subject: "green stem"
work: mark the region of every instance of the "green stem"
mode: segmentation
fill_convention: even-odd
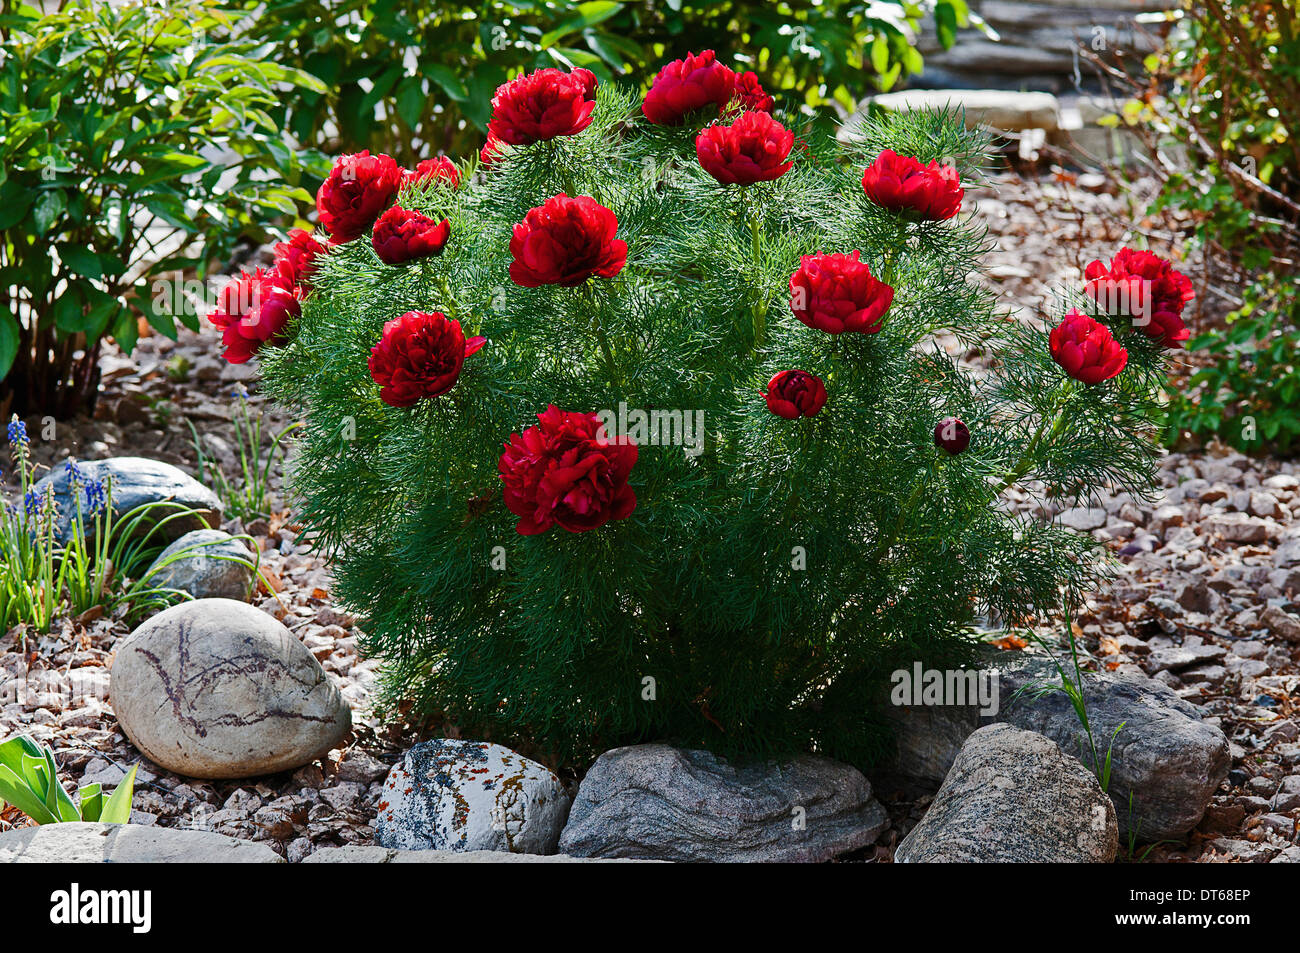
[[[1035,454],[1045,437],[1049,442],[1059,436],[1065,421],[1064,410],[1067,400],[1073,389],[1073,380],[1067,380],[1059,391],[1051,411],[1043,420],[1017,464],[1005,474],[1003,481],[998,486],[992,495],[997,496],[1022,477],[1031,469],[1035,461]]]
[[[437,275],[436,282],[438,287],[442,294],[445,312],[448,318],[457,320],[457,314],[454,304],[454,298],[451,292],[450,286],[445,275]]]
[[[611,385],[616,394],[622,392],[622,384],[610,341],[602,322],[601,303],[590,279],[583,287],[592,313],[592,328],[602,353]]]
[[[753,347],[755,351],[761,348],[766,335],[766,315],[768,307],[768,299],[760,280],[758,284],[758,297],[752,306],[753,314]],[[751,210],[748,217],[748,221],[751,234],[751,253],[755,268],[761,275],[762,263],[762,240],[761,225],[757,213]]]
[[[898,516],[890,532],[876,548],[876,563],[880,561],[897,540],[907,516],[910,514],[928,483],[930,477],[943,465],[944,459],[942,455],[936,456],[933,468],[925,470],[915,484],[907,500],[900,509]]]

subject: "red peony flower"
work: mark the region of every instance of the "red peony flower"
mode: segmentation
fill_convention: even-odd
[[[834,334],[850,331],[874,334],[880,330],[883,317],[891,305],[894,293],[894,288],[872,276],[868,265],[859,260],[859,250],[846,254],[822,254],[802,256],[800,268],[790,277],[791,309],[797,318],[810,327]]]
[[[757,182],[774,180],[787,172],[794,164],[788,158],[794,142],[794,134],[763,112],[744,112],[730,126],[712,125],[703,130],[696,139],[697,156],[703,169],[722,184],[750,185]]]
[[[257,269],[251,273],[245,271],[237,278],[227,283],[219,295],[217,308],[209,316],[209,320],[222,331],[226,359],[232,363],[244,363],[265,343],[283,343],[285,329],[291,320],[300,314],[299,291],[285,286],[279,273]]]
[[[772,377],[768,384],[767,391],[762,394],[771,412],[786,419],[795,419],[800,416],[812,417],[818,413],[827,400],[826,388],[820,378],[803,370],[793,369],[780,372]]]
[[[489,137],[503,142],[521,146],[562,136],[576,135],[590,125],[595,104],[596,76],[590,71],[579,67],[570,74],[556,68],[545,68],[518,77],[500,86],[493,99],[493,114],[489,124]]]
[[[317,192],[317,206],[321,222],[333,242],[340,244],[354,239],[365,233],[394,198],[402,182],[402,170],[392,158],[386,155],[371,156],[367,150],[353,155],[344,156],[337,160],[329,175]]]
[[[447,219],[437,222],[418,212],[393,205],[376,222],[372,239],[372,244],[380,259],[391,266],[438,254],[442,251],[449,238],[449,223]]]
[[[499,472],[504,484],[503,498],[510,511],[520,517],[516,530],[525,536],[544,532],[557,524],[569,532],[583,532],[629,516],[636,506],[636,496],[627,481],[638,456],[637,447],[624,437],[611,440],[605,436],[599,415],[563,411],[552,405],[538,417],[539,425],[527,429],[521,434],[512,434],[499,461]]]
[[[1073,309],[1050,334],[1049,343],[1052,358],[1072,377],[1092,386],[1117,376],[1127,364],[1127,351],[1116,342],[1108,327]]]
[[[697,55],[690,54],[663,67],[657,75],[645,97],[642,107],[643,114],[652,123],[659,125],[680,125],[689,114],[709,106],[719,110],[729,103],[736,89],[736,77],[734,71],[717,61],[713,50],[706,50]]]
[[[1173,268],[1171,263],[1149,252],[1123,248],[1113,257],[1109,268],[1100,260],[1093,261],[1085,268],[1086,293],[1097,305],[1099,309],[1109,314],[1130,316],[1135,327],[1167,348],[1177,348],[1191,336],[1180,315],[1186,304],[1194,298],[1194,291],[1188,278]]]
[[[618,222],[613,212],[587,196],[570,197],[561,193],[527,212],[523,222],[514,226],[510,247],[514,258],[509,267],[510,278],[517,284],[527,288],[551,283],[571,287],[580,284],[591,276],[612,277],[622,270],[626,262],[627,244],[615,238]]]
[[[490,168],[495,162],[500,160],[502,156],[501,151],[501,142],[494,137],[490,135],[479,153],[480,165],[486,168]]]
[[[773,97],[765,92],[759,82],[757,75],[753,71],[735,74],[734,93],[743,109],[770,113],[775,104]]]
[[[933,161],[924,165],[914,158],[895,154],[892,150],[885,149],[865,171],[862,180],[864,190],[868,198],[877,205],[892,211],[911,212],[926,220],[944,220],[955,216],[960,210],[964,194],[956,169]]]
[[[308,232],[302,229],[291,229],[286,242],[277,243],[274,247],[275,261],[274,269],[282,280],[282,284],[288,287],[298,286],[309,287],[310,277],[316,270],[316,257],[327,253],[327,249]]]
[[[461,180],[461,173],[456,164],[446,156],[440,156],[419,162],[413,172],[406,172],[404,178],[408,184],[419,183],[440,179],[447,181],[453,187],[459,187]]]
[[[408,407],[421,399],[438,397],[451,389],[458,379],[465,358],[480,349],[486,341],[483,337],[475,337],[467,341],[458,322],[439,312],[426,313],[411,311],[385,323],[380,341],[372,348],[369,365],[372,378],[381,385],[380,398],[393,407]]]

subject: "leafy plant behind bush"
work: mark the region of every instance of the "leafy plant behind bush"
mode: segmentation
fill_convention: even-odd
[[[1149,57],[1146,66],[1155,79],[1123,114],[1134,128],[1150,127],[1159,135],[1156,168],[1166,180],[1154,210],[1175,209],[1194,215],[1194,245],[1205,253],[1205,279],[1231,302],[1224,325],[1204,323],[1187,347],[1209,354],[1213,362],[1190,377],[1189,387],[1174,394],[1170,412],[1170,440],[1186,430],[1197,436],[1216,436],[1247,452],[1272,447],[1286,451],[1300,445],[1300,226],[1300,29],[1295,0],[1236,3],[1211,0],[1190,6],[1162,52]]]
[[[866,198],[862,170],[887,147],[923,162],[948,158],[947,180],[978,181],[988,146],[954,114],[901,114],[874,120],[847,157],[817,135],[794,146],[790,171],[750,186],[723,186],[700,167],[695,140],[700,125],[647,126],[636,94],[604,84],[597,90],[593,123],[583,131],[500,152],[490,169],[459,188],[444,179],[404,187],[397,204],[450,226],[442,254],[395,267],[380,262],[367,236],[335,247],[322,259],[287,345],[262,350],[267,387],[306,418],[294,479],[309,537],[333,557],[341,598],[365,616],[370,650],[387,657],[384,696],[389,709],[449,719],[473,732],[526,740],[558,760],[580,759],[618,744],[658,738],[747,756],[810,747],[862,764],[885,745],[878,712],[889,672],[919,660],[944,667],[970,657],[972,621],[981,610],[1010,621],[1051,609],[1095,583],[1098,566],[1093,541],[1062,527],[1015,517],[999,504],[999,492],[1024,479],[1042,480],[1048,494],[1069,500],[1111,480],[1140,494],[1152,481],[1151,411],[1165,369],[1156,343],[1112,321],[1128,355],[1107,343],[1107,365],[1088,386],[1067,376],[1050,354],[1046,334],[1007,322],[971,275],[986,247],[983,230],[966,218],[925,222]],[[538,531],[501,472],[528,473],[526,448],[508,465],[501,449],[551,406],[584,414],[629,409],[703,414],[705,440],[698,455],[641,438],[628,481],[636,507],[620,488],[615,518],[588,532]],[[628,260],[575,285],[531,283],[554,246],[538,244],[534,266],[522,265],[524,217],[558,193],[588,196],[613,211]],[[895,292],[877,333],[825,334],[791,315],[792,276],[806,255],[856,252]],[[407,391],[381,396],[377,343],[395,333],[404,312],[436,310],[464,324],[466,357],[409,407]],[[805,417],[761,395],[792,368],[825,381],[791,393]],[[938,332],[1001,358],[993,373],[982,373],[934,343]],[[341,209],[353,159],[341,159],[330,209]],[[969,449],[958,436],[935,424],[955,414],[969,427]],[[416,350],[389,345],[387,361],[415,360]],[[730,112],[707,133],[750,122]]]
[[[202,280],[211,260],[224,258],[238,235],[277,215],[295,215],[298,201],[311,199],[296,183],[303,169],[269,113],[289,94],[324,89],[317,79],[278,62],[271,49],[251,39],[231,39],[231,20],[213,0],[117,4],[73,0],[49,15],[25,4],[4,3],[0,23],[0,348],[1,400],[23,416],[38,413],[64,417],[93,402],[99,379],[97,360],[102,338],[109,335],[128,353],[137,341],[139,315],[164,335],[176,337],[176,319],[197,330],[197,311],[173,293],[158,293],[155,278],[192,268]]]
[[[246,25],[250,35],[275,44],[280,62],[291,62],[325,81],[327,92],[303,94],[283,104],[284,124],[304,142],[320,142],[328,130],[338,135],[337,150],[386,152],[410,166],[441,151],[456,157],[477,151],[487,126],[494,90],[515,73],[549,66],[590,68],[605,82],[617,77],[635,84],[647,83],[662,62],[708,47],[717,50],[720,61],[748,63],[771,91],[793,91],[808,107],[837,102],[847,109],[874,87],[887,88],[924,66],[912,41],[929,11],[944,47],[953,45],[957,28],[972,21],[965,0],[930,0],[862,3],[831,0],[817,4],[696,0],[653,2],[492,0],[472,3],[399,2],[395,0],[274,0],[245,6],[256,12]]]

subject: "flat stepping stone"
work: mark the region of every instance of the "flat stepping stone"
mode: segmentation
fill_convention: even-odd
[[[138,825],[74,822],[19,829],[0,834],[0,863],[284,863],[284,859],[267,845],[234,838],[212,832]]]
[[[328,864],[357,863],[392,863],[396,864],[431,863],[634,863],[642,861],[623,859],[602,859],[575,857],[561,854],[541,855],[486,850],[464,851],[436,850],[400,850],[375,846],[352,846],[324,848],[306,857],[301,863]]]

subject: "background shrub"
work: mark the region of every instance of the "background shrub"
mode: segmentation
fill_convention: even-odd
[[[1205,292],[1201,296],[1202,322],[1187,347],[1200,351],[1200,367],[1174,395],[1170,410],[1170,440],[1185,431],[1199,437],[1216,436],[1243,450],[1294,450],[1300,442],[1300,211],[1300,27],[1295,0],[1230,3],[1208,0],[1189,6],[1163,51],[1146,60],[1153,79],[1123,113],[1128,124],[1156,137],[1158,169],[1165,181],[1154,210],[1173,209],[1193,217],[1192,246],[1203,251]]]
[[[921,0],[917,2],[734,2],[727,0],[646,0],[635,2],[551,0],[495,0],[454,3],[396,0],[269,0],[245,5],[252,13],[244,25],[250,35],[275,44],[281,62],[292,63],[320,78],[328,89],[287,100],[276,115],[304,143],[333,139],[333,152],[384,151],[409,166],[440,151],[459,158],[481,146],[495,89],[515,73],[548,66],[589,68],[603,81],[618,76],[636,84],[648,81],[665,61],[707,48],[717,50],[720,61],[741,63],[758,72],[768,92],[786,91],[811,108],[833,101],[848,109],[874,85],[885,88],[922,68],[922,59],[910,40],[929,11],[945,48],[971,19],[965,0]]]
[[[184,307],[174,294],[157,295],[154,278],[183,270],[202,279],[213,261],[222,262],[240,233],[275,216],[296,214],[298,202],[312,198],[298,184],[303,172],[301,158],[282,135],[270,112],[288,95],[324,86],[295,67],[282,65],[267,44],[232,36],[230,17],[210,0],[123,6],[76,0],[47,15],[29,5],[5,3],[0,21],[0,370],[0,413],[65,415],[93,405],[99,378],[97,362],[102,337],[109,334],[127,352],[134,346],[141,314],[162,334],[176,336],[176,319],[197,330],[201,304]]]

